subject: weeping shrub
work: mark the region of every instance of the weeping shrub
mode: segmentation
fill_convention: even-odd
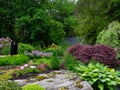
[[[95,60],[99,62],[109,66],[112,67],[116,67],[119,63],[117,59],[116,58],[116,52],[112,47],[105,45],[99,44],[94,46],[88,45],[82,45],[79,44],[75,45],[68,49],[68,52],[74,57],[78,60],[79,60],[84,63],[87,64],[88,64],[90,60]]]
[[[119,55],[120,55],[120,23],[116,21],[111,22],[108,26],[108,27],[101,31],[97,38],[96,43],[98,44],[102,44],[109,45],[116,49]]]

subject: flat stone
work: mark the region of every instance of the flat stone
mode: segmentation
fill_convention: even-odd
[[[49,74],[39,74],[41,77],[41,75],[44,76],[42,75],[48,76],[49,78],[47,78],[40,81],[30,82],[27,83],[27,80],[18,80],[14,82],[16,82],[20,85],[23,86],[23,85],[31,83],[31,84],[34,83],[32,84],[37,84],[43,87],[47,90],[61,90],[61,88],[68,88],[65,90],[93,90],[93,89],[90,84],[86,81],[83,81],[79,84],[83,86],[82,88],[77,88],[76,85],[76,80],[79,78],[80,79],[77,75],[68,71],[62,70],[58,70],[60,71],[56,71],[52,72],[48,75]],[[49,75],[50,76],[51,73],[51,75],[52,76],[53,73],[53,77],[51,77],[49,77]]]

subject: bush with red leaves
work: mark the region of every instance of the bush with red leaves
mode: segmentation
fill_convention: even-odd
[[[88,45],[83,45],[77,44],[68,49],[68,52],[78,60],[79,60],[84,63],[87,64],[88,64],[90,60],[94,60],[104,64],[104,65],[108,65],[110,67],[115,67],[120,64],[119,63],[119,62],[116,57],[116,52],[112,47],[105,45],[99,44],[94,46]]]

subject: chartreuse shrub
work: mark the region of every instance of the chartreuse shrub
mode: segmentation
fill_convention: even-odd
[[[34,47],[29,44],[19,43],[18,53],[21,54],[22,54],[26,51],[29,51],[30,52],[35,49]]]
[[[29,59],[27,56],[23,55],[14,55],[12,56],[0,57],[0,66],[9,65],[20,65],[27,62]]]
[[[45,89],[37,84],[28,84],[24,86],[23,85],[22,90],[45,90]]]
[[[111,22],[108,26],[108,27],[101,31],[97,38],[96,43],[99,44],[104,44],[112,46],[112,47],[117,49],[117,50],[120,55],[120,23],[116,21]]]
[[[78,44],[76,45],[75,45],[68,49],[68,51],[75,59],[79,60],[84,63],[87,64],[88,64],[90,60],[94,60],[109,66],[111,67],[115,67],[114,68],[119,65],[119,62],[116,57],[116,52],[112,47],[105,45],[99,44],[94,46],[88,45],[82,45]]]
[[[84,80],[86,80],[93,86],[94,90],[115,90],[115,86],[120,85],[120,78],[117,76],[118,74],[119,73],[112,68],[107,68],[109,67],[102,65],[104,64],[96,63],[92,63],[94,62],[87,64],[89,65],[79,64],[74,68],[77,74],[81,76],[79,77]]]
[[[16,83],[12,81],[1,81],[0,79],[0,90],[22,90],[22,88]]]

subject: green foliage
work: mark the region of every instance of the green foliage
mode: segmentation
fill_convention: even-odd
[[[94,44],[97,36],[99,33],[109,22],[108,16],[106,15],[108,4],[109,6],[109,0],[96,0],[98,1],[94,0],[78,0],[77,5],[77,9],[78,15],[77,15],[79,19],[78,18],[79,22],[78,21],[79,25],[76,28],[76,32],[80,37],[81,39],[82,37],[83,43],[85,43]]]
[[[78,25],[78,21],[77,18],[73,17],[74,16],[70,16],[64,19],[64,29],[67,34],[65,35],[68,36],[75,36],[76,34],[74,30],[77,25]]]
[[[30,52],[36,48],[33,47],[29,44],[19,43],[19,47],[18,52],[19,54],[23,54],[25,51],[29,51]]]
[[[54,54],[51,58],[50,63],[50,68],[55,69],[59,69],[60,68],[59,64],[60,64],[59,60],[58,55]]]
[[[12,81],[0,81],[0,90],[22,90],[22,88],[16,83]]]
[[[97,38],[97,39],[96,43],[99,44],[104,44],[109,45],[115,48],[115,50],[116,48],[119,54],[120,52],[119,53],[120,50],[120,45],[119,47],[120,42],[119,38],[120,38],[119,34],[120,36],[120,23],[115,21],[111,22],[108,26],[108,27],[101,31]]]
[[[50,21],[49,34],[49,40],[50,44],[54,43],[59,44],[61,42],[62,42],[63,39],[65,35],[65,32],[64,32],[62,23],[61,23],[57,21],[52,20]]]
[[[2,49],[1,52],[3,55],[9,55],[10,51],[10,46],[5,45]]]
[[[81,79],[89,81],[89,82],[93,87],[95,90],[113,90],[115,89],[114,86],[120,85],[120,78],[116,75],[118,75],[118,72],[111,68],[107,68],[109,67],[103,65],[99,63],[92,63],[94,62],[90,63],[87,65],[79,64],[79,65],[75,67],[75,71],[79,74]]]
[[[23,89],[24,90],[45,90],[45,89],[37,84],[28,84],[22,87]]]
[[[44,64],[50,65],[50,59],[48,58],[42,58],[40,59],[34,59],[34,60],[31,64],[35,65]]]
[[[74,1],[66,0],[36,0],[38,1],[30,0],[29,1],[23,0],[24,1],[18,0],[14,0],[10,2],[8,1],[4,2],[4,0],[1,0],[0,3],[0,14],[1,12],[0,21],[0,37],[7,36],[17,39],[21,42],[27,43],[31,43],[36,45],[36,43],[42,46],[46,46],[49,45],[54,42],[54,43],[58,43],[62,41],[64,35],[68,27],[70,27],[71,30],[70,30],[71,32],[73,28],[71,28],[75,24],[70,23],[72,22],[71,20],[75,21],[73,20],[75,19],[71,19],[70,22],[68,20],[67,24],[64,24],[64,19],[67,18],[72,17],[73,13],[75,9],[75,5]],[[70,25],[72,24],[72,26]]]
[[[110,0],[108,11],[108,14],[111,20],[120,20],[119,17],[120,19],[120,1],[118,0]]]
[[[17,77],[24,75],[26,75],[32,73],[38,73],[39,71],[39,69],[35,68],[24,68],[26,69],[19,70],[15,72],[15,73]]]
[[[75,58],[74,58],[68,53],[66,53],[64,57],[65,67],[67,70],[73,70],[76,65],[76,61]]]
[[[13,78],[12,75],[15,71],[16,73],[16,70],[14,69],[9,69],[11,70],[5,70],[0,72],[3,74],[0,74],[0,80],[8,80],[12,78]]]
[[[9,65],[20,65],[28,61],[29,60],[27,56],[23,55],[14,55],[16,56],[12,56],[0,57],[0,66]]]
[[[2,47],[0,49],[0,54],[7,55],[9,55],[10,51],[10,47],[11,39],[8,37],[4,38],[0,38],[0,45],[2,45]]]

